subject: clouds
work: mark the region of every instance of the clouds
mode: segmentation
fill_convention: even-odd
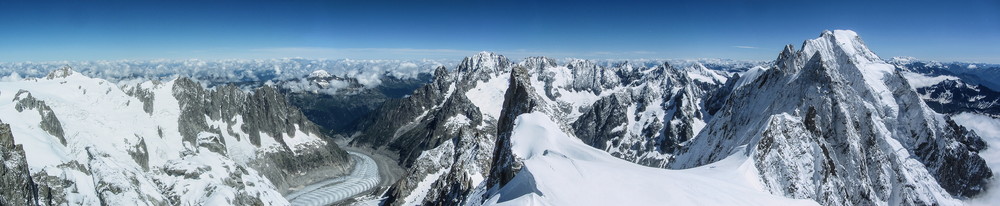
[[[366,59],[400,59],[429,58],[441,58],[465,55],[479,51],[448,49],[425,49],[403,48],[338,48],[316,47],[274,47],[272,48],[263,48],[249,49],[248,53],[250,53],[254,56],[265,56],[271,58],[300,57],[307,58],[343,58]]]
[[[628,51],[557,51],[524,49],[504,50],[474,50],[450,49],[393,48],[338,48],[316,47],[275,47],[271,48],[263,48],[249,49],[244,56],[259,58],[293,58],[298,57],[316,59],[416,59],[461,59],[469,55],[484,51],[489,51],[501,54],[515,59],[533,56],[542,56],[558,58],[568,57],[589,58],[633,58],[637,57],[644,58],[651,57],[659,54],[658,52],[642,50]]]

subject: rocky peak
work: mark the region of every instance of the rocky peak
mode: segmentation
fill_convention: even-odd
[[[458,66],[456,74],[465,79],[469,79],[484,80],[491,75],[507,72],[509,71],[511,64],[510,60],[504,56],[490,52],[483,51],[473,56],[464,58],[462,62]]]
[[[511,72],[510,83],[505,94],[503,107],[497,128],[498,135],[496,140],[490,172],[487,178],[487,186],[499,188],[508,183],[521,168],[521,164],[514,155],[511,149],[511,144],[510,139],[516,118],[522,114],[529,113],[541,108],[543,102],[535,94],[534,88],[531,84],[530,75],[526,68],[518,66]]]
[[[950,205],[959,203],[952,195],[968,197],[979,192],[990,174],[982,158],[977,155],[975,147],[964,142],[976,142],[977,137],[961,132],[961,128],[947,128],[943,118],[928,109],[892,66],[884,63],[871,52],[853,31],[825,31],[819,38],[806,41],[800,51],[790,56],[791,47],[787,47],[778,57],[775,69],[765,71],[758,77],[747,79],[749,85],[734,90],[703,131],[696,136],[670,164],[677,168],[693,167],[722,159],[740,149],[750,156],[765,186],[773,193],[796,198],[811,198],[825,205],[916,204]]]
[[[568,63],[567,67],[572,73],[574,77],[571,88],[577,91],[588,91],[600,94],[604,89],[611,88],[620,84],[621,83],[621,79],[616,71],[611,69],[607,69],[587,60],[575,59]]]
[[[437,79],[445,78],[448,74],[448,73],[447,69],[443,66],[438,66],[434,71],[433,73],[435,81],[439,80]]]
[[[64,78],[70,76],[75,73],[73,69],[69,66],[65,66],[61,68],[53,71],[46,75],[45,79],[51,79]]]
[[[22,145],[16,144],[9,125],[0,121],[0,188],[4,188],[0,192],[0,205],[35,205],[39,204],[38,189],[38,185],[32,180],[26,159],[25,152]]]
[[[546,57],[542,57],[538,56],[536,57],[528,57],[523,61],[517,64],[524,67],[529,71],[536,72],[534,71],[540,72],[544,70],[544,68],[557,66],[556,60]]]

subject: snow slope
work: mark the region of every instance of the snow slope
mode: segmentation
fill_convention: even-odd
[[[544,113],[535,112],[521,115],[517,118],[511,139],[512,149],[516,157],[523,160],[524,167],[515,178],[487,201],[487,205],[818,205],[811,200],[798,200],[772,195],[763,191],[756,177],[755,169],[746,161],[747,157],[740,154],[735,154],[720,162],[686,170],[670,170],[646,167],[622,160],[596,149],[565,133]]]

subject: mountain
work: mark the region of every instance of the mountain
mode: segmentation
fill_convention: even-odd
[[[827,205],[960,205],[960,200],[992,195],[994,152],[986,147],[996,141],[990,124],[977,124],[995,110],[996,92],[965,73],[931,67],[917,67],[906,59],[883,60],[872,52],[855,32],[835,29],[803,43],[799,50],[788,44],[775,61],[763,62],[720,60],[645,60],[623,61],[529,57],[517,62],[497,53],[482,52],[464,59],[453,67],[437,66],[431,75],[420,71],[401,73],[379,69],[369,72],[330,69],[412,65],[396,61],[328,61],[292,60],[149,63],[165,69],[187,64],[193,68],[181,71],[203,74],[195,78],[166,78],[158,73],[135,80],[91,78],[86,75],[107,70],[89,68],[84,74],[65,67],[44,75],[10,76],[0,80],[0,99],[12,100],[0,106],[0,153],[3,158],[0,204],[288,205],[284,195],[325,188],[301,202],[325,198],[323,194],[347,198],[361,191],[362,197],[347,202],[395,205]],[[394,160],[406,170],[398,181],[376,183],[384,187],[364,192],[380,179],[396,180],[398,171],[386,171],[385,164]],[[362,182],[366,187],[327,187],[327,182]],[[354,158],[330,140],[346,143]],[[364,172],[344,177],[349,170]],[[379,153],[368,158],[360,153]]]
[[[871,52],[856,33],[849,31],[824,31],[819,38],[805,41],[799,51],[789,45],[781,53],[773,66],[761,72],[757,78],[741,80],[733,90],[725,105],[708,124],[703,132],[689,142],[669,165],[674,168],[690,168],[721,160],[733,152],[746,154],[760,173],[762,181],[771,193],[797,198],[811,198],[824,205],[910,204],[945,205],[960,204],[954,197],[971,197],[985,190],[986,181],[993,175],[977,152],[986,146],[978,136],[930,109],[911,88],[895,66],[886,63]]]
[[[388,101],[360,123],[359,135],[353,137],[352,145],[382,148],[399,153],[399,163],[409,169],[406,175],[391,188],[388,194],[388,203],[395,205],[437,202],[441,203],[462,201],[466,193],[481,182],[486,174],[496,133],[496,122],[505,87],[507,80],[503,73],[509,71],[510,63],[504,56],[484,52],[465,59],[453,72],[449,72],[443,67],[436,68],[433,81],[418,89],[408,97]]]
[[[630,129],[610,135],[580,136],[591,138],[588,142],[605,150],[615,150],[618,157],[652,166],[663,167],[670,156],[660,145],[676,146],[678,139],[688,139],[698,131],[696,122],[703,124],[705,116],[701,103],[711,90],[722,86],[731,73],[712,70],[698,64],[683,68],[677,68],[664,64],[650,68],[623,62],[608,68],[587,60],[571,60],[560,66],[556,60],[543,57],[530,57],[516,64],[501,55],[485,52],[465,59],[452,72],[443,67],[436,70],[434,80],[406,98],[388,101],[359,124],[363,126],[351,144],[386,149],[398,152],[401,164],[411,170],[392,190],[389,201],[393,204],[441,203],[458,204],[463,202],[473,188],[481,185],[490,168],[497,136],[504,126],[497,123],[502,119],[501,110],[510,97],[506,97],[512,69],[521,68],[530,74],[530,84],[538,101],[565,126],[581,128],[576,132],[586,133],[607,132],[617,126]],[[594,124],[606,125],[602,131],[587,130]],[[607,110],[606,102],[613,102],[613,107],[633,109]],[[612,116],[616,122],[602,122],[605,116]],[[612,141],[629,141],[621,144],[601,144]],[[642,116],[641,122],[625,121]],[[617,103],[618,98],[629,98]],[[638,108],[641,112],[631,112]]]
[[[980,85],[971,85],[959,80],[944,80],[937,84],[931,86],[916,88],[918,92],[924,100],[931,108],[940,113],[947,114],[957,114],[965,112],[988,114],[994,117],[1000,117],[1000,92],[995,91]]]
[[[400,151],[401,161],[411,171],[390,190],[387,201],[392,204],[565,204],[601,202],[601,199],[565,199],[557,195],[583,188],[612,187],[599,178],[571,178],[564,175],[592,176],[598,170],[621,170],[622,175],[645,169],[622,166],[622,160],[648,166],[671,168],[653,176],[711,182],[739,175],[739,184],[716,187],[760,192],[798,199],[810,199],[822,205],[918,204],[961,205],[957,198],[972,197],[984,191],[993,173],[977,152],[987,146],[979,136],[929,108],[896,66],[885,63],[852,31],[825,31],[819,38],[806,41],[799,51],[788,45],[772,65],[758,66],[738,75],[697,66],[675,68],[668,64],[642,68],[625,63],[606,68],[581,59],[561,65],[545,57],[532,57],[516,64],[494,53],[483,53],[467,58],[453,73],[441,68],[435,72],[435,80],[410,96],[380,109],[367,125],[373,126],[354,139],[354,144]],[[726,197],[715,201],[742,202],[767,195]],[[674,191],[654,185],[627,190]],[[638,204],[650,197],[625,195]],[[716,170],[720,176],[697,173]],[[779,198],[749,202],[783,201]],[[615,181],[647,181],[621,178]]]
[[[22,188],[21,198],[11,199],[10,204],[71,205],[156,205],[247,204],[288,205],[281,194],[291,188],[315,180],[347,173],[350,163],[346,153],[335,144],[328,142],[317,126],[306,119],[298,109],[291,107],[273,87],[262,87],[248,94],[233,86],[223,86],[207,90],[199,83],[186,78],[179,78],[164,82],[150,81],[132,85],[127,84],[117,85],[106,80],[88,77],[65,67],[43,77],[0,82],[0,99],[10,100],[0,106],[0,118],[8,124],[0,128],[4,149],[5,165],[5,181],[19,186],[3,188]]]
[[[995,64],[977,63],[953,62],[921,61],[911,57],[895,57],[886,61],[904,70],[910,72],[922,74],[929,76],[950,76],[960,78],[969,84],[978,85],[982,85],[995,91],[1000,90],[1000,65]]]
[[[328,73],[324,70],[316,70],[308,75],[298,78],[270,82],[283,94],[288,98],[289,103],[302,110],[303,114],[310,120],[314,122],[330,134],[351,135],[355,133],[361,118],[368,115],[384,102],[393,99],[403,98],[419,87],[431,81],[433,77],[428,73],[420,73],[414,77],[399,77],[390,73],[383,74],[378,78],[379,84],[370,86],[360,83],[364,80],[353,77],[345,77]]]
[[[910,70],[901,72],[903,76],[920,95],[921,98],[934,110],[939,113],[952,115],[956,115],[964,112],[985,114],[995,117],[1000,117],[1000,93],[986,86],[969,83],[977,81],[976,79],[965,75],[961,77],[943,74],[945,72],[951,73],[946,70],[923,71],[921,70]],[[905,70],[907,67],[901,67]]]

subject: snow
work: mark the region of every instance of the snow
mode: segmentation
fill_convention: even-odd
[[[438,180],[443,174],[449,170],[449,168],[442,168],[437,171],[429,174],[422,179],[418,184],[417,182],[416,188],[413,189],[411,194],[405,197],[403,201],[408,205],[419,205],[425,198],[432,187],[432,184]]]
[[[685,68],[687,75],[694,80],[703,82],[708,83],[719,84],[723,84],[729,79],[724,76],[717,73],[717,71],[706,68],[703,64],[699,63],[695,63],[690,67]]]
[[[966,203],[971,206],[988,205],[996,205],[1000,200],[1000,178],[995,178],[1000,175],[1000,119],[993,118],[981,114],[969,113],[962,113],[951,117],[955,122],[976,132],[987,144],[987,148],[978,154],[986,161],[988,166],[993,170],[994,177],[991,181],[985,194],[966,200]]]
[[[504,96],[509,82],[509,75],[500,74],[492,77],[487,82],[478,82],[475,88],[471,89],[465,93],[466,97],[475,105],[478,107],[485,117],[489,117],[493,119],[499,119],[504,100]]]
[[[324,70],[316,70],[311,73],[310,73],[309,77],[318,78],[325,78],[333,76],[326,71]]]
[[[767,67],[759,66],[755,66],[747,71],[742,73],[740,78],[736,84],[735,83],[734,88],[739,88],[744,86],[752,82],[756,79],[762,75],[762,73],[768,69]]]
[[[828,68],[840,68],[846,66],[856,66],[861,73],[863,81],[871,90],[877,101],[879,106],[885,106],[892,110],[888,113],[894,113],[899,110],[891,90],[890,91],[884,80],[887,75],[892,75],[895,70],[895,66],[886,63],[870,50],[868,48],[854,31],[846,30],[836,30],[832,31],[824,31],[820,38],[807,40],[799,53],[809,56],[818,52],[823,58],[823,64]],[[803,63],[809,59],[806,58],[798,58],[799,63]]]
[[[464,115],[460,114],[451,117],[447,119],[446,123],[443,125],[447,128],[452,129],[457,129],[462,126],[469,125],[470,125],[471,121],[469,118]]]
[[[933,76],[929,76],[918,73],[910,72],[901,72],[903,77],[905,78],[914,89],[919,88],[932,86],[946,80],[959,80],[959,78],[957,77],[945,75]]]
[[[230,125],[226,121],[206,119],[208,126],[221,129],[223,134],[201,133],[197,136],[201,141],[222,138],[225,143],[227,156],[184,142],[178,129],[179,103],[173,95],[174,81],[156,82],[123,82],[119,85],[102,79],[91,78],[72,71],[68,76],[54,79],[6,78],[0,85],[0,120],[10,125],[16,142],[24,146],[29,169],[32,173],[43,172],[62,181],[72,182],[75,189],[64,194],[52,194],[66,196],[71,205],[97,205],[102,199],[112,204],[141,205],[144,199],[162,201],[169,195],[176,195],[180,205],[207,205],[231,204],[240,193],[260,198],[268,205],[287,205],[288,203],[265,177],[246,165],[261,153],[283,151],[274,139],[262,134],[262,147],[253,146],[240,128],[244,121],[242,116],[231,117],[235,123]],[[36,109],[26,109],[20,112],[15,109],[17,93],[22,90],[27,91],[19,96],[23,99],[29,95],[44,102],[58,119],[64,132],[66,146],[58,138],[42,130],[38,124],[43,120]],[[282,138],[293,148],[324,142],[314,135],[308,135],[297,129],[293,136],[285,134]],[[146,113],[141,100],[124,92],[136,88],[151,92],[152,110]],[[148,156],[148,168],[141,166],[131,153],[143,152],[142,147]],[[83,165],[83,170],[59,165],[74,161]],[[118,188],[112,194],[106,187]]]
[[[733,155],[725,160],[701,167],[685,170],[670,170],[646,167],[615,158],[604,152],[593,148],[566,134],[545,114],[536,112],[522,115],[517,118],[511,141],[513,154],[519,159],[523,160],[524,166],[511,182],[502,188],[487,201],[487,205],[818,205],[811,200],[797,200],[771,195],[761,190],[753,168],[743,155]]]
[[[451,141],[447,141],[433,149],[422,152],[418,158],[417,163],[413,167],[424,171],[426,175],[421,178],[408,195],[403,198],[403,205],[417,205],[423,202],[423,201],[432,188],[434,183],[451,169],[450,165],[445,163],[449,163],[454,160],[451,158],[452,152],[455,151],[455,144]]]
[[[298,124],[294,124],[295,129],[293,135],[283,134],[282,135],[283,140],[289,148],[291,148],[293,153],[297,154],[302,149],[315,145],[325,145],[327,142],[323,141],[317,136],[305,133],[300,129]]]

